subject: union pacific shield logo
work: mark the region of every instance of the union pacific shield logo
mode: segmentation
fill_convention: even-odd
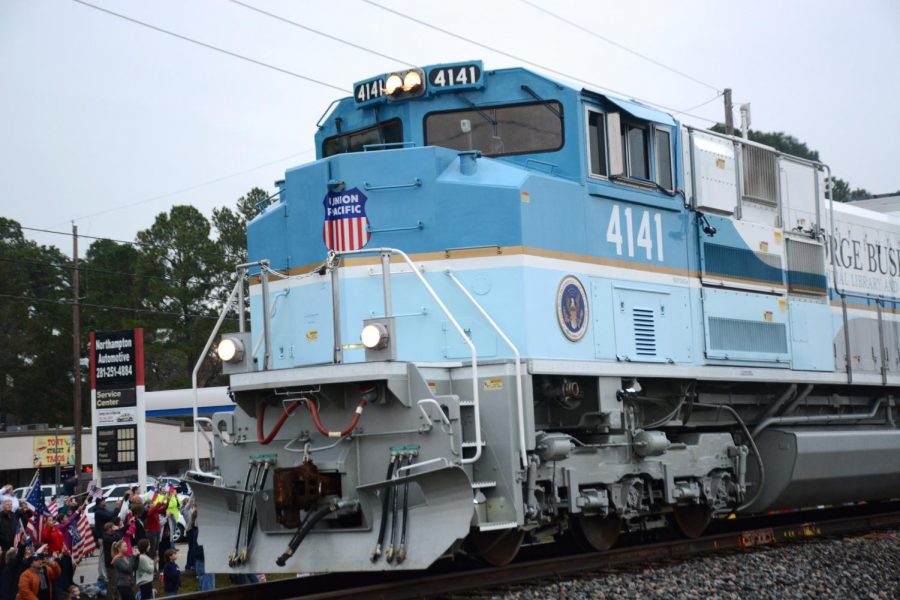
[[[327,248],[338,252],[356,250],[363,248],[369,240],[368,221],[365,210],[367,197],[356,187],[349,190],[332,192],[326,195],[323,202],[325,213],[323,233],[323,239]]]

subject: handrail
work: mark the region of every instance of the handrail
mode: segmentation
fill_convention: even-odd
[[[475,455],[470,458],[461,458],[461,463],[466,464],[474,463],[480,459],[482,451],[482,444],[477,367],[477,350],[474,344],[424,277],[407,254],[399,249],[391,248],[367,248],[358,250],[337,252],[332,251],[329,255],[329,262],[336,273],[338,268],[337,261],[331,259],[336,257],[356,255],[375,254],[394,254],[400,256],[406,263],[461,337],[468,346],[470,351],[472,367],[472,386],[475,430]],[[391,277],[389,268],[382,274],[386,281]],[[390,314],[391,308],[386,306],[385,310],[386,314]],[[340,345],[340,340],[335,339],[335,346]],[[335,314],[335,322],[340,321]],[[385,261],[389,267],[391,261]]]
[[[871,409],[868,413],[843,414],[835,415],[818,415],[786,417],[771,417],[764,420],[755,427],[750,436],[755,438],[765,429],[771,425],[787,425],[822,424],[835,422],[852,421],[856,421],[874,418],[884,402],[884,398],[878,398]],[[890,407],[888,407],[888,414],[890,411]]]
[[[419,178],[415,178],[412,182],[408,183],[398,184],[374,185],[371,184],[367,181],[364,182],[364,189],[367,191],[388,190],[410,188],[417,188],[422,186],[422,182]]]
[[[209,447],[211,466],[215,466],[215,454],[213,438],[210,437],[204,429],[200,428],[199,431],[207,442]],[[214,436],[216,436],[216,431],[214,425],[209,417],[197,417],[195,422],[207,424],[210,426],[210,433]]]
[[[268,260],[261,260],[237,265],[235,269],[238,279],[223,306],[217,321],[211,332],[203,350],[200,354],[192,372],[192,382],[193,400],[192,411],[194,435],[194,464],[196,472],[206,476],[221,478],[213,473],[204,472],[200,467],[199,456],[199,430],[198,426],[199,410],[199,392],[197,384],[198,373],[210,350],[213,342],[221,327],[226,316],[233,307],[236,297],[243,301],[244,297],[243,291],[244,279],[248,269],[255,266],[261,266],[264,270],[268,265]],[[239,314],[243,315],[244,307],[242,303],[237,306]],[[268,321],[268,312],[264,306],[264,320]],[[268,324],[264,323],[264,330],[268,336]],[[263,277],[263,281],[267,283],[267,277]],[[269,287],[264,283],[265,288]]]
[[[519,423],[519,435],[520,457],[524,469],[528,468],[525,433],[524,410],[521,377],[521,365],[520,354],[517,348],[496,323],[476,300],[455,275],[449,269],[444,272],[456,285],[513,352],[515,357],[517,409],[517,416]]]
[[[196,471],[204,475],[211,476],[215,475],[212,473],[207,473],[202,470],[200,466],[199,451],[199,432],[198,423],[199,413],[198,409],[199,405],[199,392],[197,384],[197,378],[199,370],[208,355],[214,340],[237,296],[239,288],[243,287],[243,273],[239,272],[238,280],[232,290],[224,305],[219,317],[202,351],[192,372],[193,405],[192,409],[194,436],[194,466]],[[239,310],[243,310],[242,306]]]

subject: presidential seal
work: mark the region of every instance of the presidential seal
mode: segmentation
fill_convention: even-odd
[[[556,307],[559,326],[566,338],[573,342],[578,341],[586,334],[588,322],[588,304],[585,291],[580,281],[575,276],[565,276],[559,284],[557,295]]]

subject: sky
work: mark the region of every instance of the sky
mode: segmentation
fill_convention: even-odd
[[[788,132],[818,151],[835,175],[875,194],[900,190],[900,3],[895,0],[757,0],[753,2],[638,0],[458,0],[451,2],[400,0],[332,0],[328,2],[240,0],[269,16],[230,0],[83,0],[90,4],[250,59],[255,63],[163,33],[71,0],[0,0],[0,214],[26,227],[69,232],[74,222],[82,235],[129,240],[175,204],[192,204],[208,216],[214,207],[229,206],[254,186],[271,191],[286,169],[313,160],[316,123],[333,100],[348,94],[354,82],[406,66],[481,59],[487,69],[521,66],[567,81],[548,69],[594,84],[588,87],[690,113],[674,115],[690,125],[707,127],[725,118],[720,90],[733,89],[735,123],[739,123],[738,104],[751,103],[752,129]],[[26,237],[71,252],[68,237],[26,230]]]

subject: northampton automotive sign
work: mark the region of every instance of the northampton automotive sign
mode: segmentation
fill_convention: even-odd
[[[138,465],[137,447],[138,443],[138,386],[143,386],[143,330],[137,329],[91,334],[92,385],[94,392],[94,418],[96,454],[96,463],[101,471],[118,471],[136,469]]]

